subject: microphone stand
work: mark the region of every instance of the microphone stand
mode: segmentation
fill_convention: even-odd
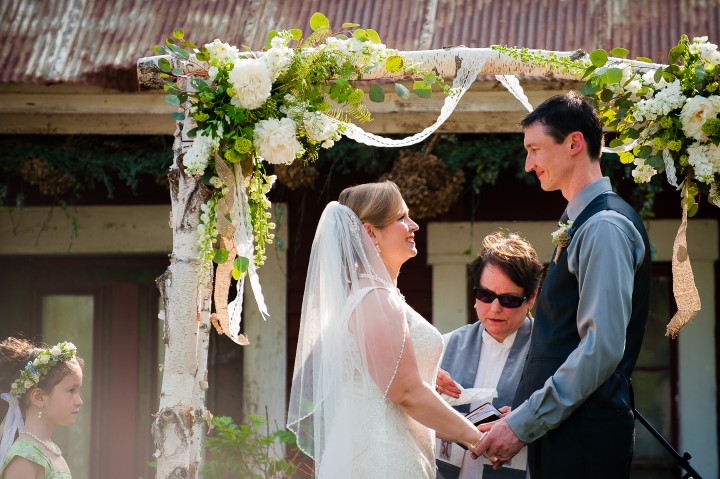
[[[687,451],[682,455],[668,443],[666,439],[655,429],[651,425],[639,411],[633,407],[633,412],[636,419],[640,421],[643,425],[657,440],[675,459],[683,470],[688,472],[680,478],[683,479],[702,479],[700,475],[693,469],[689,462],[692,456]]]

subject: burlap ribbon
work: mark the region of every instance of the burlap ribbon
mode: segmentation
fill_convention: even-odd
[[[673,283],[673,291],[678,310],[667,326],[666,335],[675,338],[682,327],[694,317],[701,308],[700,298],[695,283],[687,247],[686,231],[687,227],[688,203],[688,180],[684,184],[683,194],[684,198],[682,212],[682,220],[673,247],[672,265]]]
[[[232,219],[236,195],[236,178],[234,173],[222,158],[216,155],[215,162],[217,175],[226,186],[228,192],[218,201],[217,212],[217,227],[219,235],[219,246],[228,250],[228,260],[218,265],[215,272],[214,293],[215,313],[210,317],[218,333],[226,335],[239,345],[248,345],[250,340],[243,334],[234,334],[231,327],[228,311],[228,296],[231,284],[233,265],[237,252],[234,241],[236,228],[228,218]]]

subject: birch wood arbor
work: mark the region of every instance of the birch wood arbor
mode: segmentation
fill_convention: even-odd
[[[200,263],[197,244],[200,207],[209,197],[209,191],[198,178],[186,175],[180,166],[191,142],[185,135],[190,126],[179,123],[175,133],[174,162],[169,175],[172,207],[170,225],[173,231],[173,248],[168,269],[157,281],[165,308],[164,328],[165,360],[160,406],[153,427],[153,434],[156,446],[157,479],[196,478],[201,462],[202,425],[211,416],[205,405],[205,394],[208,387],[207,372],[207,359],[210,328],[212,281],[210,274],[199,275]],[[431,70],[443,78],[456,78],[456,84],[465,85],[465,89],[480,75],[516,75],[578,80],[578,75],[549,66],[520,61],[506,54],[490,49],[451,48],[442,50],[403,52],[403,56],[421,64],[425,70]],[[162,87],[158,66],[160,56],[143,58],[138,61],[138,78],[143,89],[157,89]],[[406,144],[416,143],[423,140],[449,116],[457,101],[446,103],[439,121],[432,128],[412,137]],[[587,56],[584,52],[546,52],[542,55],[579,59]],[[393,78],[392,74],[378,67],[362,79]],[[624,60],[635,69],[650,69],[659,65]],[[350,129],[346,136],[357,139],[363,135],[359,129]],[[271,317],[268,321],[285,321],[285,318]],[[521,99],[522,89],[513,93]],[[382,140],[375,138],[376,144],[384,144]],[[398,146],[388,142],[387,146]]]

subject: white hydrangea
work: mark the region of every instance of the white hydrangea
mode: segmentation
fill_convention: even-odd
[[[697,55],[705,62],[711,65],[715,66],[720,64],[720,52],[717,51],[717,45],[708,42],[708,36],[704,36],[702,37],[695,37],[689,46],[688,49],[691,54]]]
[[[239,50],[234,46],[222,42],[217,38],[213,42],[205,45],[210,56],[211,63],[214,58],[218,64],[235,62],[239,55]]]
[[[198,133],[189,149],[185,154],[183,160],[183,164],[185,167],[185,172],[190,176],[194,176],[203,174],[210,158],[212,157],[214,151],[218,149],[219,139],[214,141],[212,137],[205,136],[203,133]],[[220,131],[218,136],[223,136]]]
[[[705,142],[709,140],[702,130],[702,127],[708,119],[717,117],[720,112],[720,96],[714,95],[709,97],[695,96],[687,100],[681,111],[680,116],[683,130],[688,137],[693,138],[698,141]]]
[[[335,140],[339,140],[340,136],[338,129],[338,125],[336,121],[324,114],[319,112],[305,112],[303,116],[303,126],[309,139],[316,142],[323,143],[329,140],[334,143]]]
[[[260,58],[266,65],[271,73],[272,82],[274,81],[283,73],[288,69],[292,62],[294,55],[294,50],[286,46],[286,40],[280,36],[276,36],[271,41],[271,48],[263,55]]]
[[[649,165],[641,158],[636,158],[634,162],[636,166],[632,173],[633,178],[636,183],[648,183],[655,174],[657,174],[657,170],[653,167]]]
[[[251,110],[259,108],[270,96],[272,85],[271,74],[266,65],[263,61],[256,59],[238,59],[234,61],[234,66],[229,75],[229,79],[233,86],[233,94],[231,98],[231,104],[235,106]]]
[[[341,39],[334,37],[329,37],[323,47],[339,51],[342,55],[337,58],[338,67],[346,61],[350,61],[354,65],[359,68],[382,63],[387,57],[398,54],[397,50],[388,49],[384,44],[378,44],[368,41],[361,41],[355,38]]]
[[[288,118],[272,119],[258,121],[254,129],[254,142],[255,148],[259,156],[270,163],[275,164],[289,164],[296,158],[300,156],[304,153],[304,149],[297,139],[295,122]]]
[[[638,100],[642,97],[638,93],[643,87],[642,83],[639,80],[635,79],[627,83],[625,87],[626,91],[631,93],[630,98],[632,100]]]
[[[673,110],[680,108],[684,105],[686,98],[682,93],[679,79],[675,81],[657,93],[654,97],[647,100],[641,100],[635,104],[633,115],[636,121],[640,122],[645,121],[651,121],[655,120],[659,117],[668,115]]]
[[[644,84],[651,87],[655,90],[661,90],[669,85],[662,75],[660,79],[657,83],[655,79],[656,70],[650,70],[643,74],[641,78]]]
[[[715,173],[720,173],[720,147],[710,143],[702,144],[698,143],[694,143],[687,148],[689,164],[693,167],[696,177],[700,182],[709,183],[713,181]]]

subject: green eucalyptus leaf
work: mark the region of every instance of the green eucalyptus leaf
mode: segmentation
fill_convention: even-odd
[[[385,95],[383,87],[379,84],[375,83],[370,86],[369,92],[369,96],[371,101],[377,103],[381,103],[384,101]]]
[[[163,55],[167,54],[167,50],[162,46],[156,45],[153,47],[153,51],[154,55]]]
[[[658,69],[655,73],[653,79],[655,83],[659,83],[663,77],[663,71],[662,69]]]
[[[349,38],[346,35],[342,34],[338,34],[334,37],[340,40],[346,40]]]
[[[379,34],[374,30],[370,29],[366,29],[365,31],[367,36],[369,40],[375,44],[380,44],[381,40]]]
[[[232,277],[237,281],[239,281],[242,275],[240,271],[234,268],[232,270]]]
[[[298,41],[302,39],[302,30],[300,29],[290,29],[289,31],[293,40]]]
[[[187,136],[190,138],[194,138],[201,129],[200,127],[196,127],[187,132]]]
[[[600,94],[600,98],[603,102],[607,103],[608,102],[612,99],[613,95],[613,91],[604,88]]]
[[[420,98],[430,98],[432,95],[432,90],[429,88],[423,88],[421,89],[415,89],[413,90],[416,96]]]
[[[205,47],[201,47],[196,55],[196,57],[198,61],[207,62],[210,60],[210,56],[208,51]]]
[[[239,270],[241,273],[245,273],[248,269],[250,263],[248,258],[242,256],[238,256],[234,261],[233,265],[235,269]]]
[[[621,58],[626,57],[629,53],[628,49],[622,48],[617,47],[610,50],[610,56]]]
[[[184,73],[182,69],[178,68],[173,68],[171,72],[172,75],[176,76],[180,76],[184,75]]]
[[[169,104],[177,106],[179,106],[181,102],[178,96],[170,94],[169,94],[167,95],[166,96],[166,100]]]
[[[178,28],[173,31],[173,37],[178,40],[182,40],[184,36],[184,31],[182,28]]]
[[[403,57],[397,56],[392,56],[387,58],[385,64],[386,70],[390,73],[396,73],[402,70],[404,63]]]
[[[364,41],[369,41],[369,37],[364,29],[357,29],[353,31],[353,38]]]
[[[397,83],[395,85],[395,91],[397,95],[401,98],[405,99],[409,99],[410,97],[410,92],[404,85]]]
[[[360,25],[356,23],[343,23],[342,26],[343,29],[349,29],[359,27]]]
[[[636,156],[645,159],[651,158],[650,157],[652,153],[652,147],[648,145],[642,145],[638,150],[638,152]]]
[[[267,34],[265,44],[265,49],[270,49],[271,47],[271,42],[275,37],[279,36],[279,32],[275,30],[272,30]]]
[[[582,78],[586,78],[591,74],[597,69],[597,67],[593,65],[591,65],[587,68],[586,68],[583,74]]]
[[[194,43],[185,41],[183,41],[182,44],[186,49],[195,50],[197,49],[197,47]]]
[[[705,79],[707,75],[704,67],[700,65],[696,65],[694,71],[695,76],[699,79],[701,80]]]
[[[219,248],[215,250],[214,249],[215,253],[213,259],[214,263],[220,264],[224,263],[228,260],[229,256],[229,253],[227,249],[223,248]]]
[[[693,203],[688,209],[688,217],[693,217],[698,212],[699,206],[697,203]]]
[[[166,58],[159,58],[158,61],[158,67],[164,72],[169,73],[172,71],[172,67],[169,60]]]
[[[196,89],[204,89],[208,88],[208,84],[203,80],[199,78],[193,78],[192,83]]]
[[[640,136],[640,131],[636,129],[632,128],[628,128],[626,131],[626,137],[632,139],[638,139]]]
[[[179,112],[174,112],[171,114],[171,118],[176,121],[183,121],[185,120],[185,116],[183,113]]]
[[[636,60],[641,62],[648,63],[653,63],[653,62],[650,58],[639,56],[641,57],[636,57]]]
[[[623,141],[617,138],[616,138],[612,140],[611,140],[608,145],[611,148],[615,148],[621,146],[623,143]]]
[[[613,67],[614,68],[609,68],[605,74],[606,80],[607,78],[607,83],[614,84],[619,83],[622,79],[622,72],[619,68]]]
[[[607,53],[602,49],[592,51],[589,56],[591,63],[597,67],[602,67],[607,63],[608,59]]]
[[[310,26],[313,31],[317,31],[323,29],[328,29],[330,26],[329,20],[322,14],[316,11],[312,16],[310,20]]]

